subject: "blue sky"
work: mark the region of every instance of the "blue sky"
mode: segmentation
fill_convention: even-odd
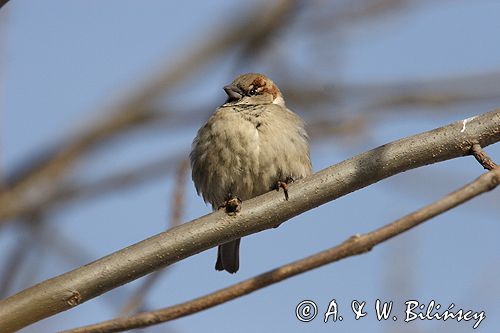
[[[13,0],[0,11],[1,44],[3,59],[0,63],[1,169],[9,171],[44,147],[61,141],[100,117],[108,105],[120,99],[147,78],[161,62],[174,66],[179,59],[179,50],[184,50],[226,28],[254,4],[220,0],[207,2],[187,1],[33,1]],[[206,330],[253,332],[258,330],[291,332],[345,330],[381,332],[395,330],[469,332],[473,324],[431,321],[411,323],[378,322],[372,315],[356,322],[347,314],[351,299],[366,300],[370,307],[377,298],[394,301],[400,305],[404,300],[437,301],[445,306],[452,302],[464,309],[485,310],[487,318],[478,329],[484,332],[498,331],[499,325],[494,319],[500,316],[498,235],[500,230],[497,192],[486,194],[362,255],[323,267],[206,311],[148,330],[157,333],[169,327],[178,332]],[[331,247],[354,234],[367,232],[433,201],[477,177],[482,171],[473,158],[467,157],[403,173],[308,212],[275,229],[246,237],[242,242],[241,269],[235,276],[213,271],[216,250],[206,251],[173,266],[151,293],[147,304],[152,309],[175,304],[213,291],[283,264]],[[328,67],[297,75],[317,75],[327,82],[368,83],[426,79],[480,73],[498,72],[500,65],[499,22],[500,1],[447,1],[419,4],[397,13],[354,25],[343,32],[341,48],[333,44],[328,51],[343,65],[331,75]],[[35,283],[62,273],[162,231],[168,218],[173,183],[170,176],[133,189],[62,209],[48,218],[46,233],[62,234],[80,257],[72,261],[61,259],[59,246],[41,247],[36,240],[28,243],[37,249],[22,268],[23,278],[15,283],[18,291],[24,283]],[[430,109],[382,115],[370,124],[369,133],[351,145],[342,140],[326,139],[314,142],[312,149],[313,166],[316,171],[361,152],[393,140],[424,131],[498,107],[498,101],[482,101],[461,106],[449,113]],[[157,128],[146,134],[133,134],[126,144],[113,143],[106,149],[93,153],[88,161],[78,166],[73,176],[79,179],[91,179],[170,153],[188,151],[192,139],[204,119],[201,115],[196,126],[166,132]],[[140,281],[27,328],[22,332],[50,332],[108,319],[117,315],[116,309]],[[171,103],[212,108],[224,100],[222,86],[231,80],[231,64],[215,63],[199,78],[191,79],[189,88],[178,92]],[[319,318],[307,325],[294,318],[295,306],[303,299],[315,300],[322,311],[334,297],[347,317],[343,322],[323,324]],[[185,222],[210,211],[189,182],[185,199],[191,203],[184,217]],[[6,256],[25,230],[11,225],[0,232],[0,258]],[[299,63],[307,56],[308,42],[289,38],[279,43],[288,43]],[[263,62],[244,70],[262,71],[271,65]],[[500,156],[499,145],[487,149],[494,159]]]

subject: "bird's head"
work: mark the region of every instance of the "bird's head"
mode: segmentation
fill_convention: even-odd
[[[247,73],[239,76],[229,85],[225,86],[224,89],[228,97],[226,103],[233,104],[276,104],[284,106],[284,100],[279,89],[271,79],[262,74],[254,73]]]

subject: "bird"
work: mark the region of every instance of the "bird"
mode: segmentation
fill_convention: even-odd
[[[257,73],[247,73],[237,76],[232,83],[223,87],[228,99],[209,117],[207,122],[199,129],[193,141],[190,156],[193,180],[197,193],[202,196],[205,202],[211,204],[214,211],[224,207],[228,213],[238,213],[242,202],[272,190],[282,189],[288,201],[288,184],[311,174],[312,170],[309,148],[309,140],[304,121],[296,114],[286,107],[284,98],[278,86],[265,75]],[[239,268],[239,256],[240,238],[218,246],[218,251],[215,270],[236,273]]]

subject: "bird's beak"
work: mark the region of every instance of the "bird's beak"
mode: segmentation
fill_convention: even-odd
[[[233,101],[241,99],[243,97],[243,93],[241,89],[234,85],[228,85],[224,87],[224,90],[228,96],[229,101]]]

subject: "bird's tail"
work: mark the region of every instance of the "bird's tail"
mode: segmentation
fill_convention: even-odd
[[[236,273],[239,268],[239,254],[240,240],[242,239],[238,239],[218,246],[218,250],[217,261],[215,267],[216,270],[220,271],[225,270],[230,273]]]

